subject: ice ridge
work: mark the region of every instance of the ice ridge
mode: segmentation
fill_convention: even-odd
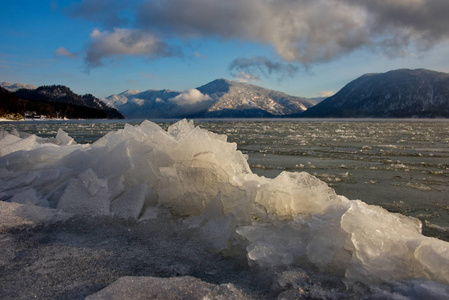
[[[226,136],[218,135],[195,126],[193,121],[183,120],[171,125],[166,132],[156,124],[146,120],[138,126],[125,125],[124,129],[109,133],[92,144],[80,145],[60,130],[54,139],[45,139],[16,132],[0,132],[0,200],[55,209],[69,214],[90,215],[110,215],[138,221],[170,215],[170,219],[200,234],[203,245],[209,251],[233,256],[244,252],[250,266],[278,279],[278,284],[298,285],[302,276],[289,276],[294,272],[305,272],[311,274],[329,274],[338,278],[349,288],[358,284],[375,285],[387,282],[406,282],[410,285],[426,283],[449,286],[449,243],[422,235],[420,221],[338,195],[326,184],[308,173],[283,172],[273,180],[253,174],[244,155],[237,149],[237,144],[227,142]],[[448,291],[446,287],[440,296],[447,296]]]

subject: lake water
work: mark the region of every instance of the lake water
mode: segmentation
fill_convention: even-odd
[[[281,171],[305,171],[324,181],[341,195],[353,200],[358,199],[370,204],[380,205],[388,210],[419,218],[423,223],[423,234],[449,241],[449,120],[429,120],[329,119],[251,120],[194,120],[197,126],[219,134],[226,134],[229,142],[236,142],[239,150],[248,155],[248,161],[254,173],[274,179]],[[43,137],[54,137],[60,127],[79,143],[92,143],[108,132],[123,128],[125,124],[140,124],[143,120],[75,120],[64,121],[4,122],[0,124],[0,129],[10,130],[14,128]],[[166,128],[175,121],[172,120],[155,120],[161,127]]]

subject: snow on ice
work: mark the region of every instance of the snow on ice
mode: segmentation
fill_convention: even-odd
[[[218,135],[195,126],[193,121],[182,120],[165,130],[148,120],[137,126],[126,125],[123,129],[109,133],[92,144],[78,144],[60,129],[55,138],[45,139],[15,131],[0,133],[0,196],[1,228],[8,228],[24,224],[39,224],[47,222],[61,222],[74,215],[111,216],[136,222],[154,220],[171,227],[174,223],[207,251],[231,257],[245,255],[249,266],[281,287],[281,297],[297,297],[307,277],[321,278],[326,277],[344,284],[346,290],[352,290],[361,285],[370,287],[369,292],[379,296],[401,295],[415,299],[427,294],[435,298],[449,297],[449,243],[421,235],[421,221],[338,195],[326,184],[310,174],[285,172],[273,179],[257,176],[250,169],[245,156],[223,135]],[[189,276],[178,280],[182,286],[192,281],[204,291],[204,296],[219,291],[239,297],[241,292],[231,284],[214,286]],[[122,286],[145,284],[156,286],[161,279],[149,278],[123,278],[92,298],[110,293],[124,293]],[[391,286],[387,292],[382,286],[385,282]],[[172,279],[170,284],[177,285],[176,280]],[[329,293],[321,296],[331,298]]]

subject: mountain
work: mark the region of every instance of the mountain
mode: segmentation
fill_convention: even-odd
[[[20,89],[30,89],[32,90],[38,88],[35,86],[30,84],[16,83],[12,84],[7,82],[2,82],[1,81],[0,86],[7,90],[11,92],[15,92]]]
[[[11,92],[6,89],[1,89],[2,107],[3,113],[20,113],[23,117],[28,111],[38,115],[43,115],[52,118],[67,118],[74,119],[83,118],[81,119],[98,118],[122,119],[125,117],[116,109],[108,106],[100,100],[89,94],[81,96],[74,93],[68,87],[60,85],[55,85],[51,86],[42,86],[35,89],[20,89],[15,92]]]
[[[294,113],[302,112],[315,105],[311,100],[301,97],[290,96],[284,93],[260,87],[252,84],[230,81],[223,79],[218,79],[214,81],[198,88],[199,91],[210,96],[215,102],[204,114],[205,117],[263,117],[279,117]]]
[[[181,94],[182,93],[168,90],[149,90],[142,92],[132,90],[128,90],[120,94],[108,96],[105,100],[108,105],[116,108],[124,115],[128,118],[170,118],[180,116],[177,112],[178,107],[175,104],[171,99]]]
[[[142,92],[129,90],[117,95],[112,95],[104,99],[108,104],[116,108],[128,118],[168,118],[191,117],[211,118],[268,117],[279,117],[304,111],[316,103],[306,98],[290,96],[286,94],[246,83],[230,81],[223,79],[217,79],[203,86],[183,92],[179,92],[167,90],[149,90]]]
[[[327,98],[328,97],[316,97],[312,98],[307,98],[312,101],[315,105],[321,102]]]
[[[336,94],[326,99],[312,108],[298,116],[302,117],[364,117],[387,118],[428,118],[449,117],[449,74],[422,69],[411,70],[407,69],[400,69],[384,73],[366,74],[356,79],[345,86]]]

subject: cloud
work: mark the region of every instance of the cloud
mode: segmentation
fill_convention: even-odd
[[[65,10],[67,14],[71,17],[77,18],[81,18],[89,21],[100,22],[104,26],[110,28],[122,26],[126,25],[130,21],[125,17],[120,14],[127,8],[129,8],[133,1],[105,0],[85,0],[75,3],[70,6]]]
[[[68,57],[66,58],[71,58],[73,59],[78,57],[78,55],[74,53],[69,51],[65,48],[63,47],[59,47],[59,48],[55,50],[54,55],[59,56]]]
[[[332,91],[321,91],[319,94],[320,97],[327,97],[325,98],[333,96],[336,93]]]
[[[212,100],[210,96],[208,95],[202,94],[199,90],[195,89],[188,89],[174,98],[170,98],[169,101],[171,101],[181,106],[197,105]]]
[[[193,55],[198,58],[208,58],[208,56],[206,55],[204,55],[197,51],[195,51]]]
[[[268,0],[233,0],[221,1],[199,0],[167,0],[163,1],[145,1],[137,16],[138,24],[144,28],[151,28],[159,30],[159,32],[184,37],[199,37],[212,36],[256,42],[273,46],[281,58],[285,61],[299,61],[305,63],[328,60],[342,53],[349,51],[366,42],[365,14],[362,9],[353,5],[345,4],[343,0],[303,0],[299,1],[287,0],[272,1]]]
[[[154,1],[148,0],[143,2],[137,14],[137,23],[144,28],[158,31],[169,36],[192,37],[216,37],[244,40],[273,46],[283,61],[310,63],[328,61],[361,48],[368,48],[374,50],[381,50],[391,55],[404,53],[403,49],[415,44],[422,49],[426,49],[437,41],[448,38],[449,28],[449,18],[445,17],[449,9],[449,1],[433,0],[282,0],[275,1],[267,0],[229,0],[225,1],[197,0],[174,0]]]
[[[130,101],[132,102],[139,106],[142,106],[144,104],[145,100],[138,98],[134,98]]]
[[[395,1],[381,0],[372,1],[368,0],[345,0],[345,2],[362,8],[367,11],[376,22],[371,26],[377,30],[384,31],[389,30],[393,27],[397,28],[401,31],[412,33],[418,38],[433,39],[437,39],[448,38],[449,34],[449,21],[446,14],[449,10],[449,2],[438,0],[397,0]]]
[[[230,73],[235,77],[243,76],[243,80],[246,76],[246,78],[252,80],[258,80],[260,77],[256,74],[261,74],[267,76],[272,74],[276,74],[279,78],[279,80],[286,77],[292,77],[295,75],[299,68],[293,64],[274,61],[270,60],[266,57],[256,56],[257,57],[245,58],[243,57],[234,59],[229,66]]]
[[[245,83],[258,81],[260,80],[259,76],[252,74],[246,72],[240,71],[234,77],[236,81],[241,82],[245,82]]]
[[[118,57],[126,55],[137,56],[143,56],[151,58],[168,57],[176,54],[175,50],[157,37],[149,33],[134,29],[126,29],[114,28],[113,32],[106,31],[102,32],[97,29],[93,30],[90,35],[90,39],[87,50],[86,58],[86,62],[89,67],[93,67],[102,65],[102,61],[107,58]]]
[[[174,37],[188,43],[189,39],[206,38],[210,37],[256,43],[272,47],[283,62],[308,64],[330,61],[360,49],[368,49],[372,51],[381,51],[390,56],[396,57],[415,51],[425,51],[436,43],[449,39],[449,19],[446,15],[449,10],[449,1],[439,0],[261,0],[168,0],[161,1],[149,0],[136,1],[102,0],[84,0],[68,8],[69,15],[97,22],[110,31],[115,27],[133,24],[135,32],[155,38],[166,47]],[[100,62],[93,54],[93,63]],[[129,55],[129,51],[123,51],[123,55]]]

